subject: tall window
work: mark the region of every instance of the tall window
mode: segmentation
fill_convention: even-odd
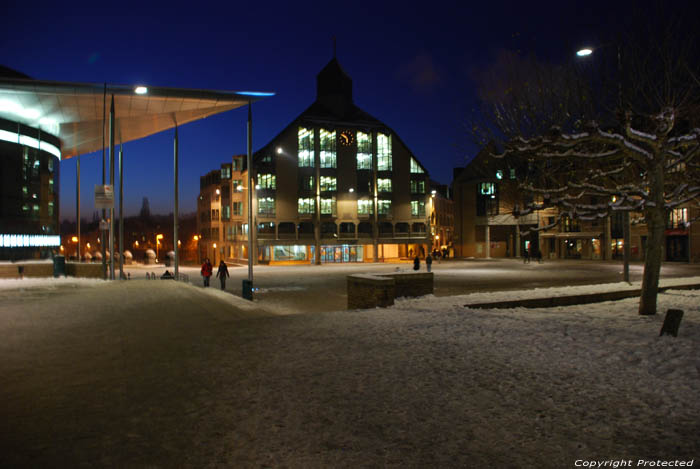
[[[50,201],[48,203],[48,216],[53,216],[54,212],[54,202]]]
[[[242,209],[242,202],[238,201],[240,202],[234,202],[232,203],[232,207],[233,215],[241,215],[243,214]]]
[[[411,180],[410,184],[411,188],[411,193],[414,194],[424,194],[425,192],[425,181],[423,180]]]
[[[378,214],[381,215],[389,215],[391,212],[391,200],[378,200]]]
[[[314,167],[314,133],[313,129],[308,129],[300,127],[298,131],[298,155],[299,167]]]
[[[363,169],[372,170],[372,145],[371,134],[361,132],[357,132],[357,170]]]
[[[308,176],[304,175],[306,176],[301,176],[301,189],[306,190],[313,190],[315,189],[314,182],[314,176]]]
[[[231,209],[230,205],[227,204],[222,206],[222,220],[229,220],[230,218]]]
[[[332,176],[320,176],[320,186],[321,191],[337,191],[337,181],[336,177]]]
[[[423,201],[411,201],[411,215],[414,217],[425,217],[425,202]]]
[[[258,199],[258,215],[272,216],[276,215],[275,214],[275,197],[262,197]]]
[[[322,129],[320,131],[320,168],[336,168],[336,132]]]
[[[667,227],[670,229],[685,228],[688,221],[688,208],[677,208],[672,210],[669,214],[669,221]]]
[[[373,201],[371,200],[361,199],[357,201],[358,211],[358,215],[367,215],[372,214],[374,213],[373,206]]]
[[[415,158],[411,157],[410,162],[410,173],[416,174],[420,174],[424,173],[424,171],[415,159]]]
[[[377,183],[378,191],[381,192],[391,192],[392,190],[392,180],[389,178],[379,178],[377,179]]]
[[[226,166],[221,168],[220,175],[221,179],[230,179],[231,177],[231,168],[230,166]]]
[[[219,219],[219,210],[217,209],[212,209],[211,212],[211,220],[216,221],[220,220]]]
[[[311,214],[315,213],[315,203],[314,198],[298,198],[298,214]]]
[[[260,174],[258,177],[258,185],[263,189],[276,189],[276,174]]]
[[[329,198],[321,198],[321,215],[336,215],[336,198],[337,197],[333,196]]]
[[[497,185],[494,183],[481,183],[477,185],[477,216],[490,216],[497,215],[499,210],[499,203]]]
[[[563,216],[561,221],[562,227],[562,232],[581,232],[580,221],[577,219],[573,219],[567,216]]]
[[[392,170],[392,157],[391,136],[379,133],[377,136],[377,168],[379,171],[388,170]]]

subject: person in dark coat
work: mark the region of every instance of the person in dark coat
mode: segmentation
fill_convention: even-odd
[[[427,268],[427,272],[431,272],[431,267],[433,260],[430,254],[429,253],[425,260]]]
[[[220,279],[221,289],[221,290],[225,290],[226,277],[229,277],[229,273],[227,267],[227,266],[223,260],[221,260],[218,269],[216,276]]]
[[[207,258],[202,265],[201,272],[202,277],[203,275],[203,279],[204,287],[208,287],[213,270],[213,268],[208,258]]]
[[[418,271],[420,268],[420,259],[418,255],[416,255],[413,261],[413,270]]]

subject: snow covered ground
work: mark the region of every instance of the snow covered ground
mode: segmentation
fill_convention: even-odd
[[[601,285],[398,300],[392,308],[291,315],[277,304],[251,303],[224,292],[167,281],[100,282],[73,279],[91,288],[56,288],[51,278],[23,290],[0,286],[0,466],[245,467],[575,467],[576,461],[651,460],[700,460],[700,290],[671,290],[659,296],[659,312],[675,307],[685,311],[678,338],[658,336],[664,316],[639,317],[636,299],[552,309],[469,310],[463,304],[628,288],[628,284]],[[675,284],[700,282],[696,278],[667,280]]]

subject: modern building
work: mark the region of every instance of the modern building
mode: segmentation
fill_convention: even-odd
[[[60,245],[59,232],[59,202],[58,198],[60,149],[62,143],[37,119],[36,126],[23,123],[23,119],[13,117],[11,113],[5,112],[0,119],[0,260],[19,259],[46,258]],[[27,79],[29,77],[0,66],[0,77]],[[12,102],[0,101],[0,108],[4,111],[12,110]]]
[[[453,184],[455,211],[455,250],[458,257],[520,257],[527,249],[530,254],[538,252],[546,259],[574,259],[605,260],[622,259],[624,246],[623,231],[624,216],[620,213],[597,220],[583,220],[564,217],[559,221],[559,213],[554,207],[519,217],[512,215],[527,202],[518,188],[519,169],[506,167],[497,159],[489,158],[486,151],[482,151],[464,168],[455,168]],[[667,224],[664,260],[669,261],[700,262],[700,230],[688,222],[700,216],[696,207],[675,208],[670,214]],[[630,246],[631,260],[643,261],[646,247],[647,229],[640,215],[633,213],[630,217]],[[599,201],[589,200],[593,205]]]
[[[351,80],[334,57],[317,76],[317,98],[311,105],[254,155],[253,166],[255,194],[253,208],[256,261],[266,263],[324,263],[392,260],[426,254],[431,248],[430,222],[431,202],[428,172],[397,134],[388,126],[356,106],[353,101]],[[202,177],[198,208],[198,219],[202,229],[201,251],[213,260],[222,258],[233,260],[247,258],[247,171],[241,157],[233,157],[233,163]]]

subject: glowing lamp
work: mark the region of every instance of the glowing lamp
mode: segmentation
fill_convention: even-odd
[[[576,55],[580,57],[584,57],[592,54],[593,52],[593,50],[589,48],[585,48],[578,50],[576,53]]]
[[[136,87],[135,87],[134,91],[136,94],[141,95],[147,94],[148,90],[148,88],[144,86],[138,86]]]

